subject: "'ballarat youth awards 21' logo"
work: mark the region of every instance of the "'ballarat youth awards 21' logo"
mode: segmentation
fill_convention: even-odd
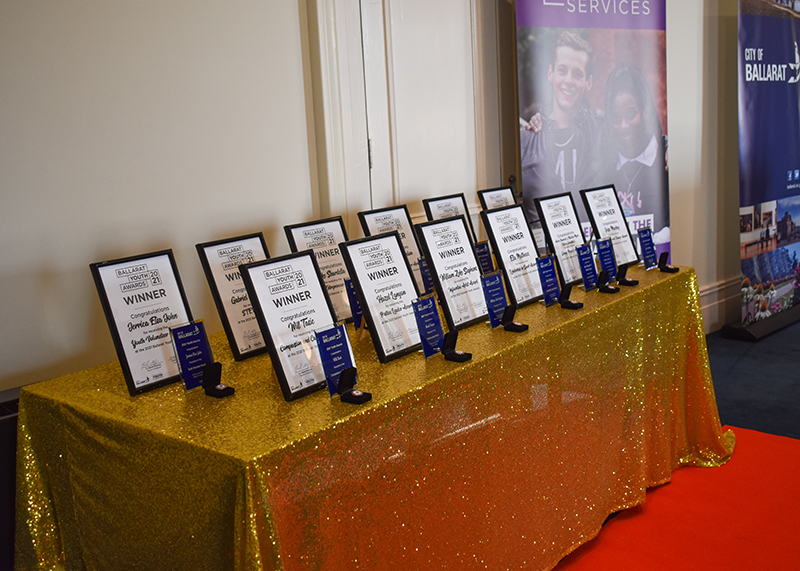
[[[764,48],[744,48],[745,70],[745,77],[747,82],[787,82],[791,84],[800,82],[800,52],[798,48],[797,42],[794,42],[794,62],[779,64],[764,63]]]

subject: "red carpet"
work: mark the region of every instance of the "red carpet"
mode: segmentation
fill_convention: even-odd
[[[597,538],[581,547],[562,561],[554,571],[646,570],[651,571],[723,570],[727,571],[800,570],[800,441],[734,427],[737,443],[732,459],[720,468],[681,468],[674,472],[672,482],[648,491],[645,504],[621,513],[607,523]]]

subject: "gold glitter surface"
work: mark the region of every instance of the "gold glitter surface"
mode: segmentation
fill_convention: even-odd
[[[587,305],[577,312],[534,305],[518,310],[517,320],[530,325],[528,333],[514,334],[480,324],[459,332],[458,348],[473,353],[473,361],[461,365],[415,353],[381,366],[369,339],[358,340],[350,327],[362,390],[373,393],[373,401],[359,407],[329,399],[325,390],[286,404],[267,355],[234,362],[222,333],[211,337],[215,355],[223,365],[223,382],[237,388],[234,397],[217,400],[177,384],[130,398],[118,364],[109,364],[23,388],[20,404],[17,515],[17,569],[200,569],[309,569],[550,569],[567,553],[596,535],[608,514],[644,502],[646,487],[667,482],[678,465],[719,466],[733,453],[735,435],[721,430],[708,363],[695,272],[685,267],[676,275],[631,270],[641,284],[613,296],[575,290],[572,298]]]

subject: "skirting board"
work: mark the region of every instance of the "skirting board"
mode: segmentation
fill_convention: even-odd
[[[700,287],[700,299],[703,316],[704,329],[706,334],[720,329],[727,324],[736,320],[741,314],[741,275],[723,281]]]

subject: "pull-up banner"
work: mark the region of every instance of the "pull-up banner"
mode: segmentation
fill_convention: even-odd
[[[800,255],[800,65],[800,38],[800,3],[768,0],[739,0],[739,68],[738,75],[739,103],[740,210],[739,214],[741,267],[743,276],[742,289],[742,325],[746,327],[790,308],[800,302],[800,285],[798,275],[798,259]]]
[[[651,227],[658,252],[670,251],[667,143],[665,0],[516,0],[522,196],[526,214],[537,238],[542,238],[534,199],[568,192],[572,194],[587,240],[591,232],[591,226],[579,194],[579,190],[614,185],[632,234],[645,227]]]

